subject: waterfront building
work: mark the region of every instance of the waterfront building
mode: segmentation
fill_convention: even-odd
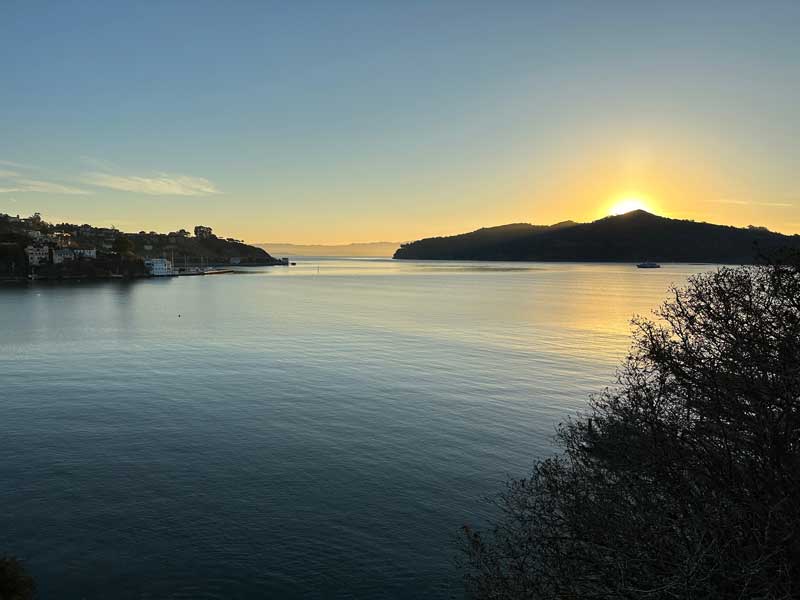
[[[73,248],[72,251],[76,258],[79,257],[91,259],[97,259],[97,250],[94,248]]]
[[[173,266],[171,261],[165,258],[153,258],[143,261],[145,262],[145,266],[149,275],[154,277],[173,276],[174,272]]]
[[[52,260],[53,264],[62,264],[66,261],[70,261],[75,258],[73,253],[71,249],[65,248],[58,248],[53,250],[52,255]]]
[[[68,248],[60,248],[53,250],[53,264],[61,264],[66,261],[75,260],[81,258],[92,259],[96,259],[96,249]]]
[[[30,245],[25,248],[25,252],[27,256],[29,265],[32,266],[37,266],[49,263],[50,261],[50,248],[47,246],[38,246]]]

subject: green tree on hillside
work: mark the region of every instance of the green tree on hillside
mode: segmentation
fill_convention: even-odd
[[[745,598],[784,599],[800,597],[800,273],[796,267],[776,265],[766,267],[728,268],[692,278],[685,289],[676,290],[657,313],[657,320],[635,320],[633,349],[618,374],[618,385],[591,399],[588,411],[562,424],[556,437],[564,453],[535,463],[530,478],[510,481],[497,499],[499,514],[493,527],[483,532],[464,527],[463,564],[467,589],[474,598]]]
[[[114,240],[112,247],[112,250],[117,253],[123,255],[132,253],[134,249],[134,242],[124,235],[118,235]]]
[[[126,236],[122,235],[118,235],[114,240],[114,242],[111,247],[112,250],[118,254],[129,254],[133,253],[133,242]]]

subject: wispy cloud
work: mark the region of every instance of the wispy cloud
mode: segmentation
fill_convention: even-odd
[[[793,207],[794,203],[784,202],[763,202],[744,200],[721,198],[723,199],[710,200],[709,202],[721,204],[748,206],[778,207],[784,208],[789,207]]]
[[[133,192],[154,195],[202,196],[221,193],[212,182],[205,178],[163,173],[148,177],[120,175],[98,172],[86,173],[81,179],[82,182],[89,185],[121,191]]]
[[[72,195],[90,195],[90,191],[50,181],[38,179],[34,179],[22,174],[18,171],[9,169],[0,169],[0,183],[0,193],[26,193],[30,192],[39,193],[48,193]],[[10,161],[4,160],[0,160],[0,165],[12,167],[23,170],[35,168]]]
[[[0,160],[0,165],[20,169],[34,169],[36,168],[29,165],[25,165],[17,162],[5,160]]]
[[[94,171],[109,172],[119,171],[123,170],[120,166],[108,159],[85,155],[82,155],[77,158],[85,165],[84,169],[90,169]]]
[[[11,180],[5,185],[0,185],[0,193],[25,193],[29,192],[48,193],[72,195],[88,195],[92,192],[82,189],[47,181],[24,178],[16,178]]]
[[[136,175],[118,174],[122,169],[108,160],[85,156],[81,156],[80,160],[96,170],[88,172],[77,178],[73,177],[67,180],[77,181],[85,185],[113,190],[159,196],[203,196],[223,193],[207,178],[161,172],[142,176]],[[41,169],[32,166],[2,159],[0,163],[0,194],[33,192],[74,195],[90,195],[92,191],[77,186],[54,182],[37,176],[43,174]]]

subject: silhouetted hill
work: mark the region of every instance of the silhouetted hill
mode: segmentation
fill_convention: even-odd
[[[169,234],[157,234],[141,232],[123,234],[134,242],[134,252],[143,257],[162,256],[174,258],[176,265],[191,264],[198,264],[201,260],[208,264],[228,264],[232,262],[242,265],[254,265],[273,264],[279,262],[263,248],[246,244],[242,241],[217,237],[199,238],[192,236],[175,233]]]
[[[767,253],[785,247],[800,249],[800,236],[787,236],[756,227],[741,228],[660,217],[640,210],[583,224],[567,222],[551,226],[515,224],[478,230],[470,233],[448,237],[430,238],[403,245],[393,256],[398,259],[581,261],[637,262],[643,260],[672,262],[753,263],[760,253]]]
[[[518,223],[480,229],[469,233],[445,237],[428,238],[402,245],[394,254],[395,259],[431,259],[468,260],[478,256],[484,257],[488,260],[502,260],[510,253],[510,248],[519,242],[548,231],[575,226],[571,220],[551,226],[546,226]]]

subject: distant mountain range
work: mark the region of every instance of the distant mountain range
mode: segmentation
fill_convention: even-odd
[[[760,254],[767,254],[783,248],[800,249],[800,236],[779,234],[760,227],[740,228],[662,217],[640,210],[617,216],[611,216],[589,223],[564,222],[549,226],[540,226],[520,223],[480,229],[473,232],[454,236],[430,238],[404,244],[394,254],[395,259],[484,260],[531,261],[586,261],[635,262],[646,260],[665,262],[697,262],[746,264],[754,262]]]
[[[401,246],[401,242],[371,242],[367,243],[354,243],[343,245],[310,245],[283,243],[270,243],[257,244],[255,245],[266,250],[276,256],[313,256],[368,257],[392,257],[396,250]]]

